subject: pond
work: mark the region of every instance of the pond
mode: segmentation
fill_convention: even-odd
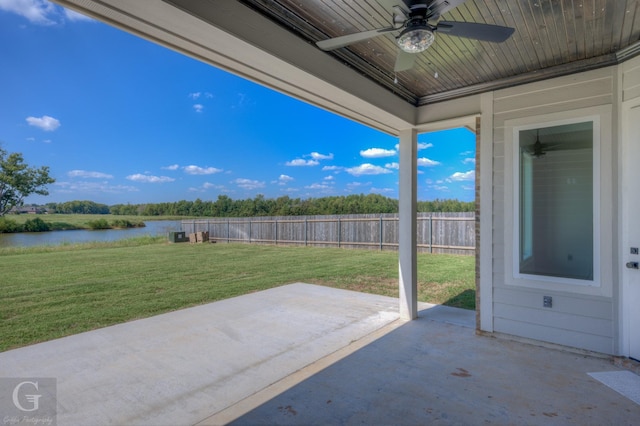
[[[146,227],[140,228],[120,229],[98,230],[80,230],[58,231],[31,233],[16,233],[4,234],[0,233],[0,247],[22,246],[21,247],[44,245],[58,245],[64,243],[99,242],[111,241],[147,235],[154,236],[158,236],[162,235],[167,236],[169,231],[181,231],[181,221],[149,221],[145,222]]]

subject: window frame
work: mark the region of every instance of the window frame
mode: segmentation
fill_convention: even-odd
[[[566,285],[566,288],[595,287],[601,287],[601,218],[600,214],[601,196],[601,183],[600,179],[601,161],[601,115],[578,115],[570,118],[551,120],[546,120],[542,117],[531,120],[528,124],[514,125],[511,132],[512,142],[512,173],[513,191],[512,210],[510,214],[512,223],[511,232],[513,236],[511,260],[511,274],[512,284],[546,288],[556,288],[560,285]],[[591,122],[593,135],[592,178],[593,239],[593,280],[588,280],[555,276],[520,273],[520,260],[521,240],[520,236],[521,178],[520,132],[550,127],[582,123]]]

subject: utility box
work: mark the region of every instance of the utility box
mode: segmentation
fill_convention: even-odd
[[[209,233],[205,231],[200,231],[198,232],[190,233],[187,239],[185,239],[191,243],[202,243],[209,242]]]
[[[171,231],[173,232],[169,232],[168,237],[170,243],[175,243],[186,242],[189,240],[188,239],[185,232],[181,231]]]

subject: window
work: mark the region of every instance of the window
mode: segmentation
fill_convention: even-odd
[[[516,224],[518,258],[515,266],[520,275],[544,277],[554,277],[573,280],[594,281],[594,121],[585,121],[551,126],[517,130],[518,180]]]

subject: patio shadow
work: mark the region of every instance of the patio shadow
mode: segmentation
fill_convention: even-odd
[[[602,424],[631,425],[640,417],[640,406],[591,378],[589,372],[618,370],[608,359],[587,356],[515,342],[474,335],[474,328],[441,321],[441,314],[456,316],[450,311],[458,309],[442,306],[434,306],[422,311],[419,320],[406,323],[233,421],[233,425],[393,424],[398,425],[439,424]]]

